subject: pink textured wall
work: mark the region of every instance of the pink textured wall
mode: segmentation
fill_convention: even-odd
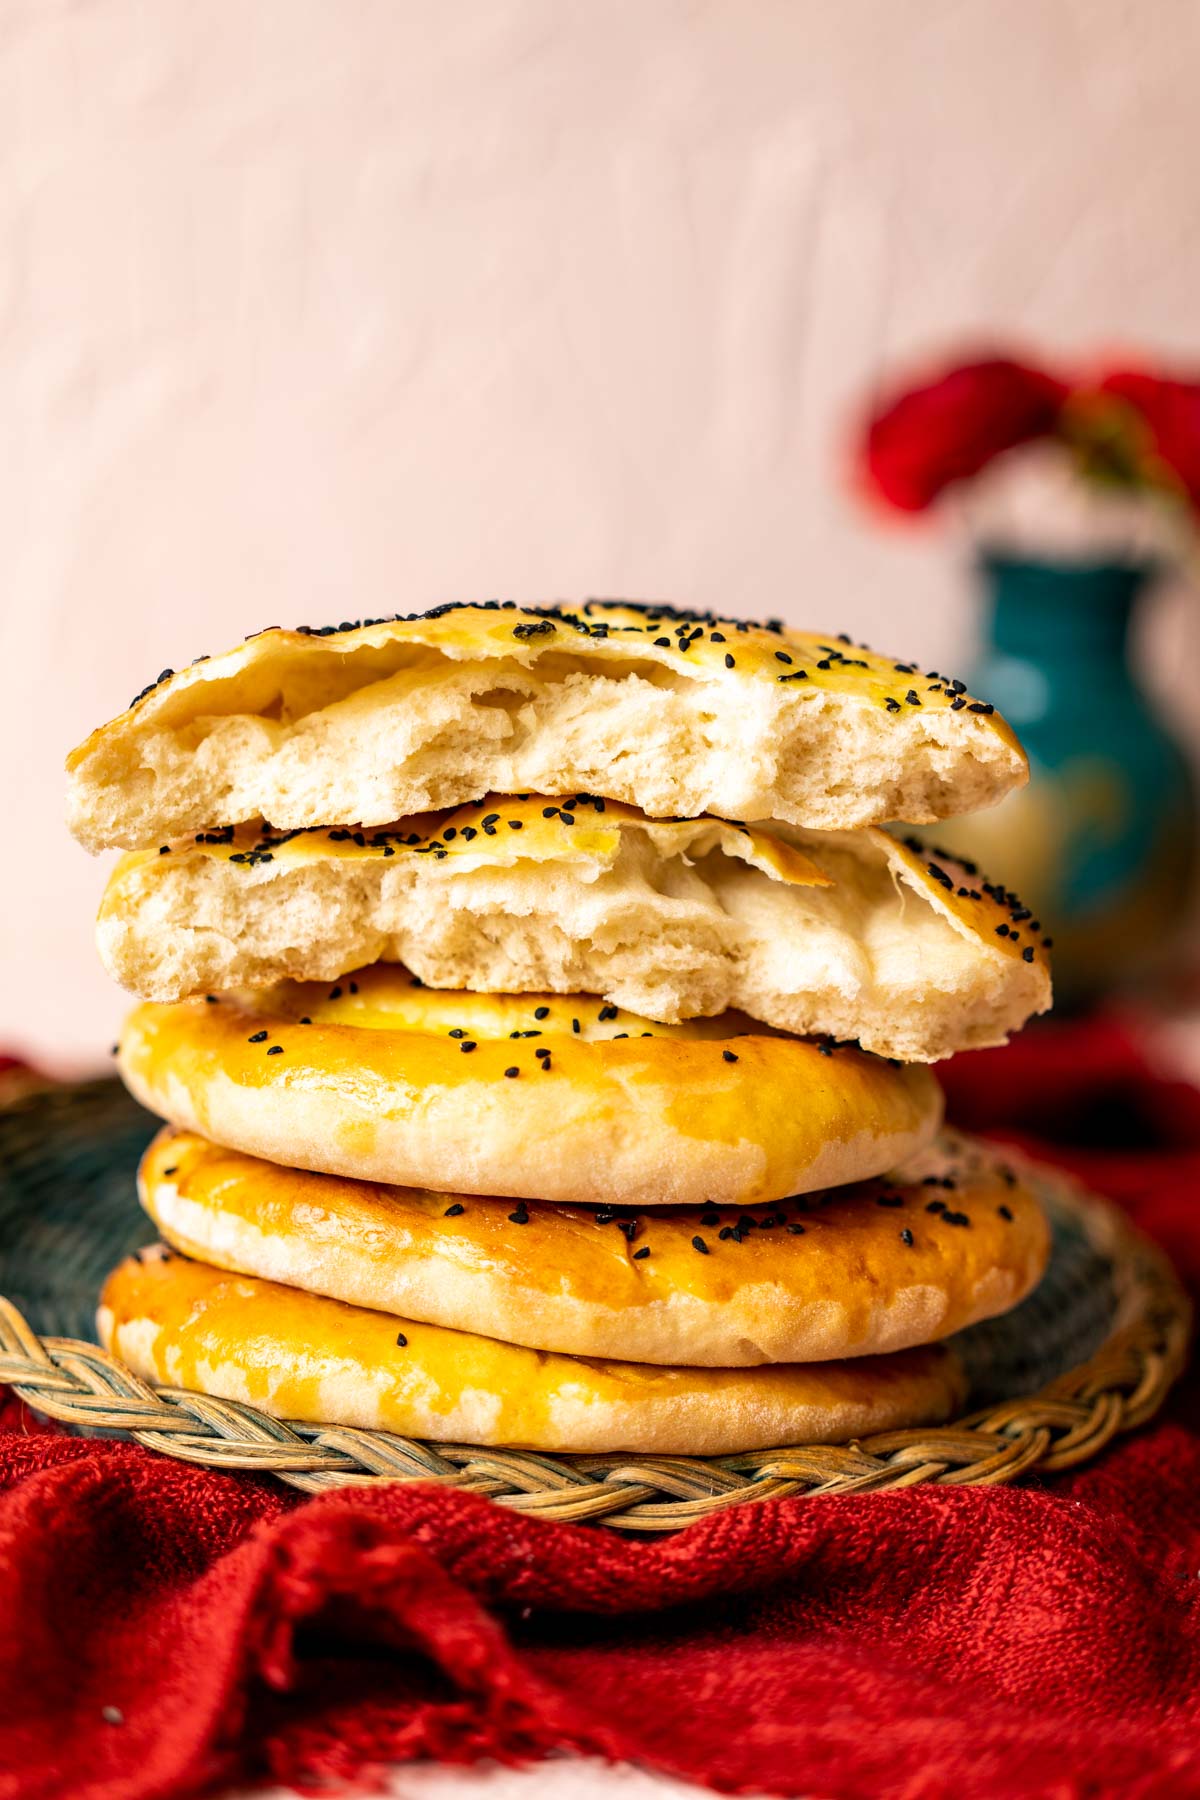
[[[1054,349],[1135,340],[1189,356],[1199,350],[1200,220],[1194,197],[1200,9],[1188,0],[708,0],[151,0],[10,0],[0,13],[0,666],[7,817],[0,1041],[83,1061],[106,1045],[121,1003],[94,962],[89,926],[102,875],[61,829],[61,756],[156,673],[263,625],[414,609],[451,597],[630,594],[787,616],[950,665],[965,651],[971,616],[945,542],[869,531],[837,485],[838,432],[846,404],[883,361],[990,327],[1014,330]],[[1195,623],[1179,604],[1159,618],[1152,650],[1162,666],[1195,658]]]

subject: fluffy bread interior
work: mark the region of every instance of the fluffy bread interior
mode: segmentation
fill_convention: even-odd
[[[998,1043],[1051,1001],[1044,939],[1015,896],[982,880],[972,868],[872,829],[843,833],[737,827],[715,819],[657,822],[620,805],[525,797],[498,799],[381,833],[311,832],[285,839],[251,832],[205,834],[207,841],[125,859],[106,892],[96,929],[100,953],[111,974],[144,999],[174,1000],[205,992],[268,986],[281,979],[331,981],[377,960],[405,963],[428,987],[503,992],[593,993],[655,1021],[669,1022],[736,1009],[784,1031],[854,1041],[884,1056],[931,1062],[960,1050]]]
[[[150,847],[178,834],[264,818],[285,829],[347,823],[380,825],[410,814],[466,803],[489,791],[567,793],[583,789],[640,806],[651,815],[773,819],[830,830],[895,820],[930,821],[990,805],[1027,778],[1027,763],[1012,731],[992,708],[905,664],[832,640],[714,620],[682,625],[629,606],[592,603],[585,615],[461,607],[326,635],[268,630],[224,656],[203,661],[154,685],[123,715],[91,735],[68,759],[70,828],[89,849]]]

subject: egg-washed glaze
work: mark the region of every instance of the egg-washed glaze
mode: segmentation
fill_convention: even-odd
[[[310,631],[269,628],[227,653],[160,675],[121,716],[90,735],[69,757],[72,828],[89,847],[149,847],[156,838],[264,817],[283,828],[385,822],[405,813],[472,800],[487,789],[595,789],[659,815],[705,812],[839,828],[903,817],[919,823],[991,803],[1027,778],[1027,763],[1013,732],[990,704],[967,695],[961,683],[837,638],[622,603],[591,602],[578,611],[494,604],[446,606],[422,615]],[[488,714],[488,686],[533,711],[524,725]],[[608,677],[590,692],[593,735],[582,726],[571,683]],[[602,713],[630,702],[629,680],[641,680],[640,703],[605,737]],[[859,772],[839,766],[839,738]],[[456,684],[455,669],[471,675],[469,694]],[[370,732],[358,717],[365,703],[374,715]],[[847,746],[846,723],[867,737]]]
[[[120,1070],[135,1097],[172,1123],[280,1164],[396,1184],[590,1204],[735,1204],[774,1200],[882,1172],[926,1144],[940,1123],[941,1092],[926,1068],[897,1066],[849,1047],[820,1044],[770,1032],[735,1014],[662,1027],[586,996],[501,996],[426,990],[395,966],[381,965],[331,987],[286,982],[247,1003],[216,997],[137,1007],[126,1020],[118,1046]]]
[[[139,1172],[140,1199],[164,1239],[182,1253],[237,1273],[269,1279],[384,1312],[553,1352],[655,1363],[730,1367],[878,1354],[937,1340],[1018,1303],[1043,1274],[1050,1237],[1039,1201],[1020,1170],[1000,1151],[949,1132],[886,1178],[755,1208],[589,1208],[389,1187],[285,1169],[168,1128],[149,1146]]]
[[[697,1369],[557,1356],[345,1304],[259,1279],[229,1275],[158,1249],[120,1264],[106,1282],[97,1319],[102,1343],[144,1379],[243,1402],[283,1419],[388,1430],[420,1438],[559,1452],[641,1452],[671,1455],[716,1455],[789,1443],[829,1441],[947,1419],[965,1397],[966,1374],[954,1350],[936,1346],[850,1362],[779,1365],[754,1369]]]

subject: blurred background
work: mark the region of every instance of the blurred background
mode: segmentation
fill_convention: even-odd
[[[852,477],[867,412],[887,387],[997,343],[1053,368],[1200,366],[1200,214],[1194,197],[1200,6],[1181,0],[468,0],[252,0],[237,6],[178,0],[9,0],[0,13],[0,739],[6,810],[0,1045],[64,1070],[100,1062],[122,1007],[90,944],[104,868],[71,843],[61,823],[64,753],[158,673],[264,626],[409,611],[452,598],[641,596],[844,632],[952,674],[990,667],[1025,732],[1067,699],[1003,622],[1076,618],[1069,655],[1104,663],[1128,737],[1064,787],[1067,808],[1002,828],[1003,879],[1022,885],[1013,860],[1037,836],[1030,873],[1078,904],[1048,864],[1076,808],[1107,830],[1122,882],[1141,882],[1161,850],[1118,844],[1121,766],[1154,792],[1175,745],[1200,743],[1200,612],[1179,501],[1164,550],[1150,525],[1064,487],[1061,467],[1031,463],[978,527],[954,500],[904,519]],[[1027,587],[1004,616],[990,609],[972,560],[997,535],[1025,560],[1166,566],[1136,611],[1130,677],[1116,618],[1088,643],[1093,603]],[[1083,987],[1122,962],[1129,933],[1161,937],[1186,911],[1177,870],[1166,922],[1123,892],[1119,937],[1092,940]],[[1068,873],[1092,900],[1100,877],[1077,858]],[[1050,780],[1073,746],[1044,749]]]

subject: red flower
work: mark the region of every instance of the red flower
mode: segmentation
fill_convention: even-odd
[[[906,511],[924,510],[952,483],[976,475],[992,458],[1025,442],[1053,434],[1068,391],[1067,385],[1043,370],[1001,356],[955,366],[928,384],[907,390],[872,416],[866,432],[865,469],[869,484],[891,505]]]
[[[1158,466],[1147,471],[1149,477],[1184,490],[1193,506],[1200,507],[1200,381],[1162,377],[1139,371],[1117,370],[1105,376],[1099,385],[1100,391],[1119,399],[1135,410],[1144,426],[1151,456]]]

